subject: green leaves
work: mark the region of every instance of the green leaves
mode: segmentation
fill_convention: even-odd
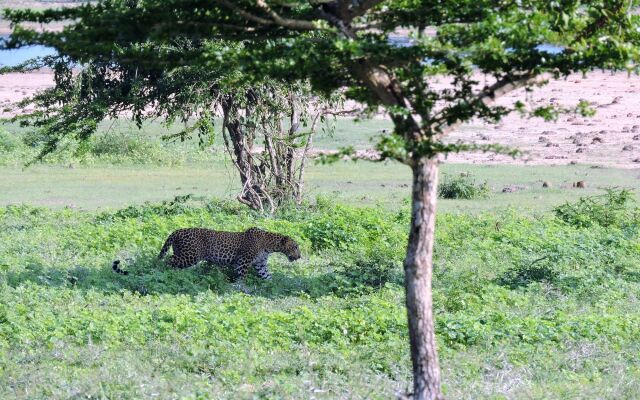
[[[604,195],[588,197],[581,197],[577,203],[566,203],[555,208],[554,211],[558,218],[570,225],[578,227],[590,227],[596,225],[604,227],[621,228],[627,227],[636,228],[640,226],[640,209],[632,207],[633,193],[625,189],[607,189]]]
[[[486,198],[489,193],[489,188],[486,182],[477,185],[469,173],[464,173],[453,177],[445,175],[438,187],[438,197],[446,199],[465,199]]]

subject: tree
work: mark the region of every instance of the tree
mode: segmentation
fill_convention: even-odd
[[[240,176],[241,192],[237,197],[239,201],[256,210],[272,213],[282,204],[290,202],[301,204],[303,197],[305,167],[318,124],[331,112],[327,107],[330,101],[320,100],[309,93],[305,85],[289,86],[270,81],[262,84],[252,84],[247,87],[235,88],[223,94],[216,92],[216,100],[209,103],[209,108],[220,109],[223,119],[223,132],[224,144],[234,165]],[[208,116],[202,116],[195,125],[208,124],[212,118]],[[259,150],[256,145],[259,140],[265,145]],[[303,124],[309,130],[303,131]]]
[[[586,73],[596,68],[637,71],[640,25],[629,0],[497,0],[307,0],[216,0],[114,0],[72,9],[39,12],[10,10],[4,15],[15,23],[70,19],[75,21],[60,33],[38,33],[17,27],[7,45],[18,46],[34,43],[52,45],[76,63],[99,59],[118,64],[141,54],[146,43],[171,44],[179,37],[197,41],[206,47],[207,40],[233,41],[239,45],[207,48],[198,53],[198,57],[175,60],[180,64],[201,65],[205,68],[218,68],[229,63],[257,82],[265,76],[290,81],[309,80],[313,89],[327,94],[343,88],[348,97],[368,105],[372,109],[383,108],[393,121],[394,131],[381,139],[377,146],[382,155],[410,166],[413,176],[410,232],[405,262],[405,286],[414,382],[413,399],[442,399],[432,308],[431,283],[439,155],[454,151],[510,151],[499,146],[476,146],[445,141],[447,135],[461,124],[475,118],[494,123],[511,112],[552,119],[560,111],[551,106],[535,107],[519,102],[507,106],[494,104],[499,97],[520,88],[530,89],[575,72]],[[397,46],[388,36],[404,29],[413,37],[409,46]],[[575,110],[588,115],[588,107],[582,102]],[[436,77],[449,83],[445,86],[433,84]],[[557,51],[548,51],[547,44],[557,45]]]
[[[241,73],[227,65],[222,68],[207,68],[198,63],[184,65],[174,61],[183,57],[197,57],[202,50],[234,44],[219,42],[200,42],[183,38],[166,45],[147,43],[143,47],[120,57],[117,64],[110,59],[95,58],[83,63],[79,72],[75,60],[63,53],[29,61],[22,65],[4,70],[24,71],[45,67],[54,69],[56,86],[23,101],[21,105],[35,104],[36,112],[17,117],[25,124],[39,128],[42,147],[38,160],[56,150],[64,139],[86,140],[96,132],[99,121],[129,114],[140,128],[144,120],[162,118],[167,126],[179,122],[186,127],[176,134],[165,136],[166,140],[185,140],[197,136],[201,146],[211,143],[216,133],[216,118],[220,118],[224,145],[239,175],[241,187],[237,199],[253,209],[273,213],[280,205],[290,202],[302,203],[305,166],[319,122],[332,113],[330,106],[338,102],[340,96],[326,97],[312,95],[306,82],[288,83],[267,78],[251,82],[244,81]]]

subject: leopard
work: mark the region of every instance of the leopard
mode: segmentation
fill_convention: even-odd
[[[190,267],[204,261],[220,266],[232,268],[232,281],[244,280],[251,265],[260,279],[271,280],[272,276],[267,266],[269,256],[273,253],[283,253],[291,263],[301,258],[301,252],[299,246],[291,237],[253,227],[241,232],[234,232],[220,231],[204,228],[182,228],[171,233],[164,243],[158,256],[158,260],[163,260],[171,246],[174,252],[165,263],[171,267],[181,269]],[[115,260],[113,266],[113,271],[122,274],[128,273],[119,267],[119,261]]]

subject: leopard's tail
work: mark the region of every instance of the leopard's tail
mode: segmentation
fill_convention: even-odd
[[[170,246],[172,245],[174,237],[174,234],[171,234],[167,239],[164,244],[158,256],[158,259],[163,259],[163,258],[169,249]]]
[[[120,261],[121,260],[115,260],[113,263],[112,268],[116,273],[124,275],[128,275],[128,271],[124,270],[123,270],[119,267]]]

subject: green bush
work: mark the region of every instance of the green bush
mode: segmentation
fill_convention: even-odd
[[[331,259],[330,264],[332,268],[332,273],[326,276],[324,284],[331,292],[338,294],[361,293],[367,293],[373,290],[380,290],[388,284],[403,286],[403,277],[402,258],[396,252],[377,246],[367,251],[351,255],[343,253],[337,255]]]
[[[330,248],[336,248],[342,250],[346,250],[351,245],[356,244],[358,235],[355,231],[359,228],[349,224],[349,222],[338,217],[329,216],[325,216],[316,220],[307,222],[304,232],[306,237],[308,237],[312,244],[314,249],[319,250]]]
[[[640,210],[636,207],[631,207],[633,200],[633,193],[625,189],[607,189],[604,195],[586,197],[582,197],[575,203],[566,203],[554,209],[555,214],[559,219],[568,224],[576,227],[585,228],[596,225],[604,227],[620,227],[633,225],[637,226],[640,221]]]
[[[185,214],[193,210],[193,204],[189,204],[190,200],[202,200],[202,198],[195,199],[193,195],[188,194],[186,195],[176,196],[173,200],[160,202],[155,204],[148,202],[142,205],[129,206],[114,212],[104,212],[96,216],[96,220],[99,222],[112,221],[117,219],[144,218]]]
[[[540,282],[555,283],[559,277],[559,273],[558,269],[554,268],[554,264],[547,259],[549,258],[545,256],[529,262],[523,262],[516,266],[509,269],[500,277],[498,281],[500,284],[508,286],[512,288],[516,288],[520,286],[525,286],[535,282]]]
[[[55,152],[44,157],[43,162],[49,164],[65,164],[74,163],[89,165],[99,163],[124,164],[163,165],[173,166],[193,162],[211,161],[216,155],[209,149],[201,149],[193,142],[178,143],[163,141],[160,136],[142,134],[133,126],[129,129],[114,132],[107,127],[101,128],[100,132],[85,142],[79,143],[71,138],[60,142]],[[10,125],[10,132],[0,131],[0,151],[4,156],[0,162],[4,165],[21,165],[36,158],[41,150],[46,144],[46,139],[38,129],[21,127],[17,125]]]
[[[445,199],[475,199],[488,197],[489,192],[489,188],[486,182],[481,184],[476,184],[475,180],[471,177],[469,173],[465,173],[452,177],[445,175],[443,180],[438,187],[438,196]]]
[[[0,153],[8,153],[16,150],[21,147],[20,141],[17,135],[9,133],[5,131],[0,128]]]
[[[92,138],[89,147],[89,152],[96,157],[123,158],[131,159],[140,162],[147,162],[161,158],[162,154],[162,147],[159,141],[150,140],[138,135],[123,134],[119,135],[115,134],[104,134]]]

